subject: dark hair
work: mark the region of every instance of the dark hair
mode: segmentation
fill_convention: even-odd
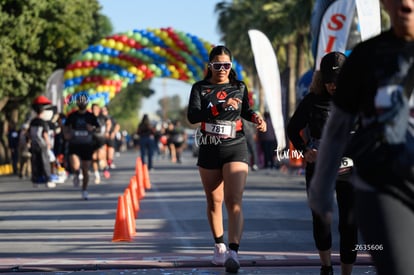
[[[210,51],[209,58],[209,62],[211,62],[217,55],[221,55],[224,54],[229,56],[231,61],[232,59],[232,55],[230,50],[226,47],[222,45],[218,45],[220,46],[216,46]]]
[[[224,55],[222,54],[229,56],[231,62],[233,58],[231,51],[226,47],[222,45],[218,45],[220,46],[216,46],[210,51],[209,58],[209,62],[211,62],[215,57],[219,55]],[[238,83],[237,79],[237,75],[234,69],[232,67],[229,74],[229,79],[231,84],[236,84]],[[210,68],[208,66],[206,75],[204,79],[205,80],[211,78],[212,74],[212,72]]]

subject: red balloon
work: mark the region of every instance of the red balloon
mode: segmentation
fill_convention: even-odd
[[[74,64],[74,68],[82,68],[82,64],[83,65],[81,61],[76,61]]]
[[[121,37],[120,35],[119,41],[125,43],[127,43],[128,39],[128,37],[124,35],[122,35]]]
[[[137,42],[136,41],[132,39],[128,39],[126,43],[127,45],[131,47],[135,47],[137,44]]]

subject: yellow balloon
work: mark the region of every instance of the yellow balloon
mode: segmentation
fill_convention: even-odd
[[[115,65],[120,65],[120,62],[121,60],[114,58],[110,58],[110,62],[108,63]]]
[[[123,43],[119,42],[116,42],[115,45],[115,49],[121,51],[125,48],[124,47]]]
[[[70,70],[69,70],[65,72],[64,75],[64,79],[70,79],[74,77],[73,72]]]
[[[127,68],[133,65],[132,64],[131,62],[126,60],[122,60],[121,62],[121,66],[125,68]]]
[[[128,66],[128,71],[134,74],[137,74],[138,70],[136,67],[132,66],[130,66],[129,68]]]
[[[168,36],[167,32],[163,31],[161,31],[159,36],[161,36],[159,37],[163,40],[165,40]]]
[[[115,47],[116,43],[116,41],[112,39],[109,39],[108,42],[108,47],[113,48]]]
[[[167,37],[165,41],[165,42],[167,45],[168,46],[173,47],[174,43],[172,39],[168,37]]]
[[[91,69],[87,68],[83,68],[82,70],[81,68],[82,74],[83,76],[87,76],[89,73]]]
[[[82,70],[80,69],[75,69],[73,72],[73,73],[75,77],[79,77],[82,76]]]
[[[109,92],[109,96],[110,98],[114,98],[114,97],[116,93],[116,88],[112,86],[111,88],[110,86]]]
[[[104,38],[105,39],[101,39],[100,42],[100,44],[105,47],[109,46],[108,45],[108,40]]]

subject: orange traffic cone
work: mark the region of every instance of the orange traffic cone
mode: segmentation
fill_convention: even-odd
[[[144,163],[142,164],[143,168],[142,166],[143,174],[143,180],[145,189],[151,189],[151,184],[149,174],[148,167],[146,163]]]
[[[134,211],[131,198],[130,189],[128,188],[126,188],[124,192],[124,195],[126,203],[126,212],[128,229],[131,236],[135,236],[136,234],[136,226],[135,222]]]
[[[131,241],[132,239],[129,231],[127,217],[126,207],[125,200],[124,196],[119,196],[118,199],[118,204],[117,208],[116,219],[114,229],[112,242],[124,241]]]
[[[130,185],[134,186],[137,196],[138,201],[143,198],[144,195],[142,193],[142,187],[141,189],[138,185],[137,178],[137,176],[132,176],[130,179]]]
[[[137,185],[140,192],[139,193],[139,199],[142,199],[145,195],[145,189],[143,177],[142,161],[140,157],[137,157],[136,162],[136,173]]]
[[[133,207],[134,217],[137,218],[137,216],[139,209],[139,203],[137,191],[136,181],[131,181],[130,179],[130,185],[129,183],[128,188],[130,191],[131,199]]]

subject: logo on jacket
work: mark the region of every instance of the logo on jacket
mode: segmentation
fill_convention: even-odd
[[[217,92],[216,96],[218,100],[224,100],[227,96],[227,92],[225,91],[221,91]]]
[[[204,96],[207,94],[209,94],[211,91],[211,89],[205,89],[207,90],[202,90],[201,95]]]

